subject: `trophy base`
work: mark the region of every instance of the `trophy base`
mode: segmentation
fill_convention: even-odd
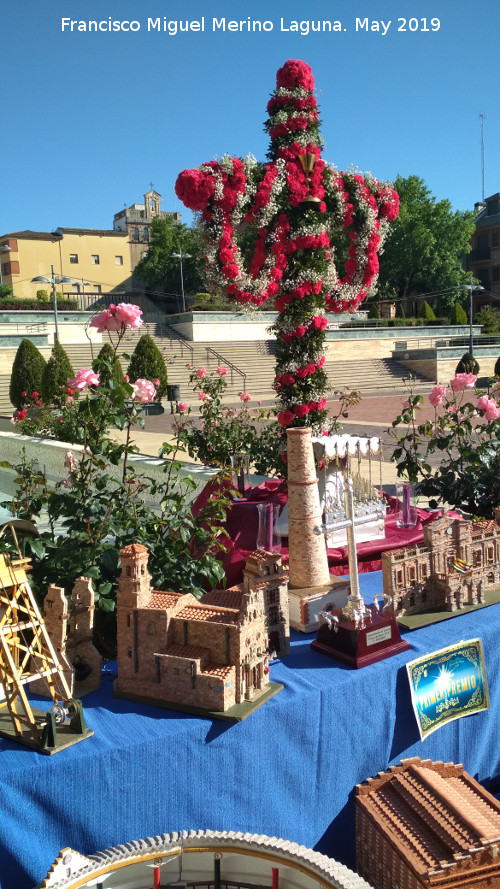
[[[353,620],[349,620],[344,617],[341,609],[331,612],[331,616],[338,618],[338,622],[325,623],[320,626],[316,640],[311,643],[311,649],[326,655],[354,668],[361,668],[409,649],[410,645],[401,639],[394,614],[378,613],[373,606],[368,606],[371,613],[370,623],[360,628]]]

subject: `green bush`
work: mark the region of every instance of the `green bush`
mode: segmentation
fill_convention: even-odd
[[[476,377],[479,372],[479,364],[470,353],[466,352],[462,357],[456,367],[455,373],[471,373],[476,375]]]
[[[43,289],[40,289],[36,291],[36,299],[41,302],[45,303],[49,301],[49,295],[48,291]]]
[[[406,316],[402,302],[398,302],[397,304],[395,316],[398,319],[402,319],[406,318]]]
[[[496,377],[500,377],[500,356],[495,363],[494,370],[494,374]]]
[[[155,400],[159,401],[166,396],[167,388],[167,369],[163,357],[151,336],[145,334],[140,338],[134,351],[127,371],[131,384],[138,379],[159,380]]]
[[[424,301],[421,306],[418,313],[418,317],[425,320],[430,321],[436,320],[435,314],[433,310],[426,300]]]
[[[459,325],[467,324],[468,319],[465,311],[461,305],[456,302],[452,307],[450,313],[450,323],[455,324],[461,324]]]
[[[372,303],[368,312],[368,316],[366,316],[370,319],[379,319],[379,312],[376,303]]]
[[[118,358],[115,354],[111,344],[106,342],[102,347],[97,357],[92,363],[92,368],[95,372],[100,374],[100,385],[104,384],[108,387],[110,379],[114,379],[119,384],[123,383],[124,376],[121,364]]]
[[[13,297],[13,291],[12,289],[9,285],[1,283],[3,284],[0,284],[0,299],[9,299]]]
[[[41,392],[42,377],[46,362],[44,358],[36,346],[29,339],[23,339],[18,348],[13,364],[9,392],[10,401],[18,409],[22,408],[33,392]]]
[[[74,371],[71,363],[64,349],[57,339],[53,347],[51,355],[43,370],[41,382],[41,393],[42,399],[45,404],[51,404],[57,401],[62,396],[67,385],[67,379],[74,377]]]

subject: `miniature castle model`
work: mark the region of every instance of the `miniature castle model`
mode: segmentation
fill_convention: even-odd
[[[451,611],[455,611],[467,605],[483,604],[485,590],[500,583],[500,510],[495,510],[495,520],[472,522],[443,516],[423,527],[424,543],[382,553],[382,572],[384,592],[393,598],[395,615],[410,614],[434,608]]]
[[[403,886],[407,889],[429,889],[434,886],[449,889],[473,886],[477,889],[498,889],[500,885],[500,803],[466,772],[461,765],[410,758],[356,787],[356,862],[358,873],[377,889]]]
[[[117,591],[117,658],[118,676],[114,686],[115,695],[149,700],[153,703],[185,709],[198,709],[222,713],[239,704],[258,701],[281,688],[269,684],[267,628],[262,592],[247,584],[237,605],[230,607],[202,603],[191,594],[151,590],[148,567],[148,549],[138,544],[131,544],[120,551],[122,569]]]
[[[93,644],[94,594],[91,579],[80,577],[74,583],[69,604],[63,588],[50,584],[43,602],[43,617],[49,637],[57,653],[60,664],[72,693],[74,689],[74,681],[85,681],[85,692],[99,688],[101,675],[102,657]],[[45,695],[47,690],[41,679],[31,685],[35,693]]]
[[[268,651],[271,657],[282,657],[289,654],[290,638],[288,598],[288,572],[282,567],[281,556],[263,551],[258,551],[248,556],[243,571],[243,583],[224,590],[214,590],[204,595],[200,601],[204,604],[240,608],[243,595],[253,593],[261,598],[260,606],[265,612]]]

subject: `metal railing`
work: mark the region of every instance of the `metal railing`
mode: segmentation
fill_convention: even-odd
[[[168,325],[163,324],[158,326],[158,335],[169,340],[172,348],[173,342],[177,343],[180,347],[182,358],[183,352],[183,348],[187,350],[191,359],[191,363],[194,363],[194,350],[193,348],[184,337]]]
[[[219,364],[227,365],[230,370],[230,375],[231,383],[232,385],[234,380],[233,373],[239,374],[243,381],[243,391],[246,391],[246,375],[243,371],[222,355],[210,347],[206,346],[205,348],[207,357],[207,362],[209,365],[212,356],[216,358]]]
[[[451,348],[459,346],[469,347],[470,339],[468,335],[443,338],[439,337],[415,338],[404,341],[395,341],[394,350],[396,352],[409,351],[430,348]],[[500,336],[493,337],[483,336],[473,336],[473,346],[490,345],[500,345]]]

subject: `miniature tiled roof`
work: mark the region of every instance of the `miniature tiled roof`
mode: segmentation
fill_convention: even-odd
[[[233,624],[237,622],[239,615],[239,610],[233,609],[218,608],[200,604],[198,605],[188,605],[177,614],[177,618],[184,620],[191,620],[216,623],[228,623]]]
[[[478,848],[500,839],[500,804],[464,770],[463,766],[415,758],[407,760],[356,788],[356,803],[372,816],[378,826],[397,847],[414,870],[423,873],[447,863],[451,865]]]
[[[241,605],[241,601],[243,593],[243,585],[239,584],[224,590],[213,590],[203,595],[200,600],[200,604],[217,606],[235,609],[239,609]]]
[[[222,679],[227,679],[236,668],[232,665],[218,665],[211,663],[204,667],[201,673],[216,676]]]
[[[182,597],[183,593],[167,592],[153,590],[147,608],[164,609],[171,607]]]
[[[148,552],[147,547],[136,543],[127,545],[120,550],[120,555],[131,556],[137,555],[141,555]]]
[[[163,657],[168,656],[179,658],[184,658],[188,660],[201,660],[209,655],[209,649],[202,646],[175,644],[173,645],[169,645],[166,651],[159,656]]]
[[[493,531],[500,532],[500,525],[494,520],[484,520],[480,521],[471,523],[472,527],[472,537],[479,537],[488,532]]]

